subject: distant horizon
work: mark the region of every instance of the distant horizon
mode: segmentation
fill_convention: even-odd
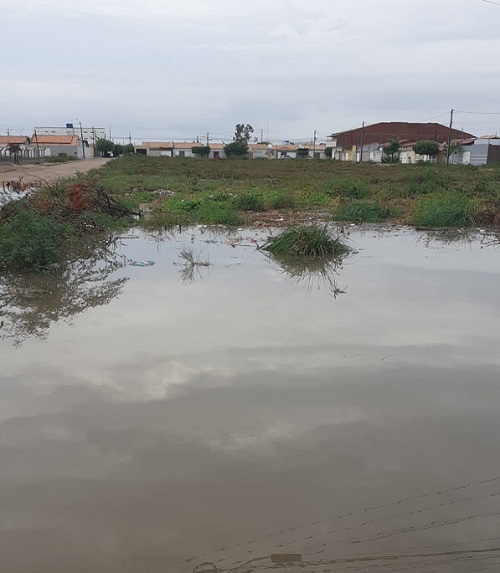
[[[125,144],[130,142],[135,145],[139,145],[145,142],[169,142],[198,143],[202,145],[206,145],[206,134],[190,138],[165,135],[160,137],[155,129],[155,133],[149,132],[149,135],[143,136],[136,136],[130,129],[130,136],[115,135],[113,132],[113,126],[107,128],[101,125],[86,125],[82,124],[82,130],[104,130],[109,140],[109,131],[111,128],[111,140],[117,143]],[[262,141],[259,134],[255,131],[249,143],[264,143],[281,144],[288,143],[292,144],[296,143],[313,142],[314,132],[311,135],[300,138],[294,138],[286,137],[274,139],[266,139],[264,133]],[[80,130],[80,126],[75,124],[71,127],[66,128],[66,122],[62,122],[58,125],[43,125],[39,124],[26,132],[17,132],[12,129],[7,129],[13,137],[19,135],[30,137],[33,135],[35,129],[46,129],[51,128]],[[335,133],[361,128],[361,124],[346,130],[329,132],[327,136],[316,137],[316,144],[326,143],[327,137]],[[210,134],[210,143],[230,143],[233,139],[234,134],[224,138],[212,138]],[[400,120],[398,122],[407,123],[437,123],[442,126],[449,127],[446,123],[437,121],[415,122]],[[478,138],[488,135],[492,135],[497,136],[498,131],[489,133],[474,133],[473,136]],[[399,123],[394,121],[377,121],[364,125],[367,127],[381,123]],[[468,134],[472,133],[454,124],[452,128],[458,131],[463,131]],[[0,136],[9,135],[9,133],[0,131]]]

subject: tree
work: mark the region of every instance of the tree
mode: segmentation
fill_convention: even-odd
[[[130,144],[125,145],[123,149],[123,153],[126,155],[127,154],[134,154],[135,152],[135,148],[133,144],[132,143],[128,143]]]
[[[333,157],[333,147],[326,147],[325,150],[325,156],[330,159]]]
[[[235,133],[232,143],[225,145],[224,150],[225,153],[228,158],[242,158],[247,156],[248,152],[248,145],[251,135],[254,131],[253,127],[249,124],[236,124],[235,129]]]
[[[224,152],[228,158],[242,158],[247,156],[248,152],[248,143],[245,141],[239,142],[235,141],[235,142],[228,144],[224,145]]]
[[[21,148],[19,144],[11,143],[8,146],[8,150],[10,157],[12,157],[15,164],[19,164],[19,156],[21,152]]]
[[[202,157],[207,156],[209,155],[211,150],[210,146],[206,146],[196,145],[198,146],[193,146],[191,150],[193,154],[198,155]]]
[[[114,144],[113,149],[113,156],[116,157],[123,155],[124,150],[124,146],[120,144]]]
[[[423,156],[435,157],[438,153],[439,149],[439,144],[437,141],[429,140],[420,140],[422,141],[417,141],[413,147],[413,151],[417,154]]]
[[[251,135],[254,131],[253,127],[249,124],[246,125],[242,124],[236,124],[235,130],[235,134],[233,138],[233,142],[237,142],[240,143],[244,142],[248,145]]]
[[[400,147],[400,142],[398,138],[394,139],[391,139],[388,144],[384,147],[383,152],[384,156],[383,158],[383,162],[388,163],[394,163],[399,161],[397,155],[399,151]]]
[[[309,148],[299,148],[297,151],[297,157],[300,158],[304,158],[309,156]]]
[[[105,157],[109,157],[113,151],[114,147],[115,144],[111,141],[104,138],[102,138],[97,140],[96,147],[97,151]]]

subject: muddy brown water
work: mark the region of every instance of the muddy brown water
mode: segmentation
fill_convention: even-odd
[[[496,571],[500,569],[500,250],[484,234],[453,242],[404,229],[351,231],[348,239],[357,252],[346,258],[334,279],[341,293],[335,298],[322,278],[296,280],[254,248],[264,235],[248,229],[228,237],[199,228],[161,238],[130,236],[122,238],[116,257],[104,262],[75,265],[52,279],[3,278],[0,401],[0,573],[143,573],[219,571],[245,573],[266,571],[463,572]],[[178,254],[189,247],[210,265],[187,270]],[[136,267],[129,262],[154,260],[154,266]]]

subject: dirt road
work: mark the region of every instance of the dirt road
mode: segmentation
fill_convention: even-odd
[[[85,173],[92,169],[98,168],[105,164],[110,159],[102,158],[91,158],[93,159],[82,160],[59,164],[22,165],[0,164],[0,189],[3,181],[19,181],[23,184],[29,184],[40,180],[44,182],[53,182],[61,178],[73,177],[77,172]]]

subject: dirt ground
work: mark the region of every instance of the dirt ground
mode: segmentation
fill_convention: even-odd
[[[51,183],[61,178],[71,177],[78,173],[85,173],[92,169],[98,168],[105,164],[110,159],[104,158],[91,158],[93,159],[82,160],[59,164],[51,164],[47,163],[38,165],[26,165],[0,164],[0,189],[3,182],[12,181],[19,181],[24,185],[34,183],[39,181]]]

